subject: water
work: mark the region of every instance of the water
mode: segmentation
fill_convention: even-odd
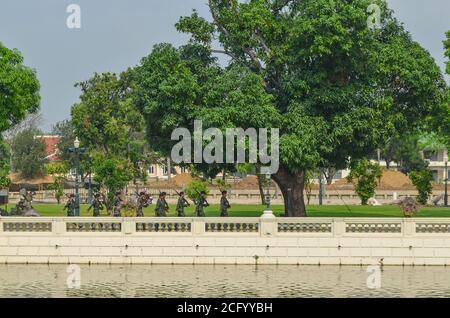
[[[369,289],[366,282],[369,275],[365,266],[247,266],[221,265],[131,265],[109,265],[81,266],[81,287],[77,289],[69,289],[66,282],[68,277],[66,265],[0,265],[0,297],[221,297],[345,297],[450,297],[450,267],[383,267],[381,274],[381,289]]]

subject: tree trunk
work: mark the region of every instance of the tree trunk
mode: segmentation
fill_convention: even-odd
[[[260,194],[261,204],[264,205],[266,204],[265,199],[264,189],[263,184],[263,179],[264,177],[260,174],[257,175],[257,176],[259,192]]]
[[[306,211],[304,199],[304,194],[305,174],[306,173],[302,172],[295,174],[290,173],[287,169],[280,165],[278,172],[272,176],[274,180],[278,185],[283,195],[284,202],[285,208],[285,217],[306,217]]]
[[[170,158],[167,158],[167,163],[168,177],[169,182],[171,179],[171,162]]]

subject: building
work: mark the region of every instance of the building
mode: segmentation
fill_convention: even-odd
[[[58,156],[58,151],[57,146],[61,138],[60,136],[54,135],[39,135],[34,138],[36,138],[41,139],[45,145],[45,151],[46,157],[44,158],[50,161],[57,161],[61,159]]]

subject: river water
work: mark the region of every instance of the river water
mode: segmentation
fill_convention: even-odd
[[[380,288],[368,288],[367,281],[374,282],[370,278],[373,273],[367,273],[367,266],[256,266],[220,265],[107,265],[88,265],[72,268],[65,265],[0,265],[0,297],[220,297],[281,297],[285,298],[296,297],[450,297],[450,267],[396,267],[384,266],[379,274],[381,284]],[[68,283],[73,287],[78,287],[72,284],[73,278],[79,278],[79,288],[69,288]]]

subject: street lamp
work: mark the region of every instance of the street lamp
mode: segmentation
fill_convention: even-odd
[[[270,188],[271,174],[272,173],[268,172],[266,174],[266,182],[267,186],[266,191],[266,206],[267,210],[270,210],[270,206],[271,202],[270,197]]]
[[[448,207],[448,163],[449,162],[445,161],[445,185],[444,202],[444,206],[447,207]]]
[[[84,148],[80,148],[80,142],[77,136],[74,142],[74,146],[73,148],[69,148],[69,151],[74,153],[75,155],[75,186],[75,208],[74,215],[78,217],[79,215],[80,217],[80,197],[79,182],[80,158],[80,154],[84,153],[86,149]]]

